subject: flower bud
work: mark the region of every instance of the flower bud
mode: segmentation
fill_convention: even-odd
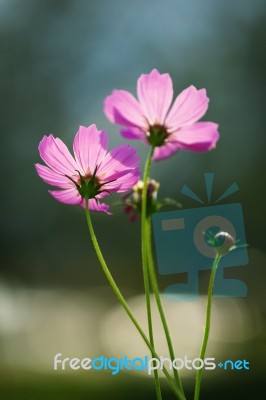
[[[232,250],[235,248],[236,241],[228,232],[220,231],[214,237],[213,247],[214,247],[217,254],[221,256],[225,256],[227,254]]]
[[[144,184],[142,180],[139,180],[133,187],[132,191],[121,199],[124,204],[124,209],[125,213],[129,216],[130,221],[134,221],[137,217],[137,214],[141,213],[142,201],[142,196]],[[153,179],[149,179],[147,186],[147,215],[150,216],[157,211],[158,205],[157,199],[158,191],[160,184]]]

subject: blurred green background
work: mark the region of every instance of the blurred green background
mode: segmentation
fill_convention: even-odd
[[[61,351],[65,356],[92,357],[100,354],[119,356],[131,351],[137,356],[147,352],[117,305],[116,300],[106,283],[90,243],[83,210],[58,203],[47,192],[48,187],[36,175],[33,164],[40,161],[37,148],[42,135],[51,133],[61,138],[70,146],[79,125],[95,123],[99,129],[106,129],[110,138],[110,148],[124,141],[103,115],[103,101],[113,88],[122,88],[135,92],[137,77],[155,68],[172,75],[176,94],[191,84],[206,88],[211,101],[205,120],[217,121],[220,125],[221,138],[216,150],[205,154],[181,153],[152,167],[152,176],[161,182],[160,197],[171,196],[182,202],[185,208],[196,207],[197,203],[179,194],[183,184],[189,185],[199,196],[206,198],[203,173],[215,172],[214,198],[218,197],[233,181],[238,183],[240,191],[226,199],[224,203],[239,202],[243,205],[250,261],[247,267],[230,269],[227,274],[245,280],[250,293],[246,299],[215,299],[214,322],[208,353],[211,357],[246,359],[251,363],[251,371],[217,371],[204,374],[202,399],[257,398],[263,384],[265,350],[265,199],[265,65],[266,6],[263,0],[214,1],[210,0],[137,0],[133,1],[111,0],[0,0],[1,142],[2,186],[1,201],[0,334],[0,400],[58,400],[155,398],[153,382],[144,376],[121,373],[114,377],[107,373],[57,372],[53,370],[53,356]],[[143,292],[140,260],[139,223],[129,224],[121,209],[116,208],[112,217],[94,213],[93,218],[98,237],[114,276],[139,316],[144,318],[144,300],[137,297]],[[204,315],[204,296],[196,304],[165,304],[174,330],[177,355],[197,356]],[[192,398],[194,375],[184,376],[188,399]],[[200,274],[201,293],[205,291],[208,272]],[[133,143],[144,159],[148,150],[141,144]],[[164,386],[164,399],[173,399],[171,393]],[[159,277],[160,286],[164,286],[165,278]]]

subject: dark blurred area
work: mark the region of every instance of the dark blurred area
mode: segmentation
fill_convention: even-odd
[[[53,356],[59,352],[76,355],[108,353],[104,330],[117,337],[117,332],[106,327],[105,321],[116,311],[117,303],[105,280],[90,242],[83,209],[59,204],[47,193],[48,186],[39,179],[33,165],[40,160],[37,148],[43,135],[53,133],[71,147],[78,126],[95,124],[109,133],[110,148],[125,141],[120,136],[117,128],[107,121],[103,113],[103,100],[115,87],[135,92],[137,78],[155,67],[161,72],[169,72],[174,82],[175,95],[191,84],[206,88],[210,99],[210,107],[204,119],[219,122],[221,138],[216,149],[210,153],[196,154],[184,152],[152,166],[152,177],[161,182],[159,196],[176,198],[186,208],[198,206],[179,192],[185,183],[202,198],[206,198],[204,172],[215,172],[213,197],[217,198],[235,181],[241,189],[223,202],[239,202],[243,208],[250,261],[248,266],[235,270],[236,276],[247,283],[249,292],[247,299],[237,299],[234,309],[238,316],[234,332],[234,313],[226,343],[221,334],[214,338],[213,354],[219,350],[225,357],[248,358],[253,366],[249,372],[208,374],[203,384],[202,399],[257,398],[262,386],[265,352],[265,259],[265,134],[264,129],[266,69],[266,3],[259,0],[216,1],[206,0],[185,2],[178,0],[93,1],[89,0],[0,0],[0,34],[1,162],[2,180],[0,294],[0,400],[45,399],[58,400],[155,398],[153,382],[131,374],[86,376],[77,372],[66,375],[53,371]],[[130,224],[121,208],[113,208],[113,217],[93,213],[93,220],[99,241],[115,278],[128,298],[143,294],[140,252],[140,221]],[[192,375],[185,378],[185,387],[191,400],[194,380]],[[231,311],[230,306],[223,308],[217,326],[223,325]],[[143,161],[147,153],[147,147],[134,142]],[[185,325],[197,310],[197,305],[179,324]],[[126,342],[127,328],[121,323],[122,335],[119,341]],[[165,385],[165,399],[173,399]],[[109,199],[109,205],[118,198],[114,196]],[[181,346],[178,353],[185,354]]]

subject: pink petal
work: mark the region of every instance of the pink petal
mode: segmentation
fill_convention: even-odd
[[[80,126],[79,130],[76,135],[74,140],[73,147],[74,152],[77,163],[79,167],[79,171],[84,175],[87,173],[93,174],[96,166],[100,164],[105,157],[108,145],[108,138],[104,131],[98,131],[96,125],[91,125],[88,127]]]
[[[172,142],[170,141],[165,144],[165,145],[158,147],[156,147],[154,152],[153,159],[154,161],[158,161],[164,159],[165,159],[171,156],[175,153],[180,149],[178,142],[174,141]]]
[[[144,132],[138,128],[125,128],[127,129],[122,129],[120,132],[122,137],[126,138],[127,139],[133,139],[142,140],[146,137]]]
[[[101,203],[95,199],[90,199],[89,202],[89,210],[93,211],[104,212],[108,214],[109,215],[111,215],[110,211],[109,213],[108,211],[110,207],[106,204],[105,203]],[[85,201],[84,198],[81,204],[81,208],[82,206],[85,210]]]
[[[177,139],[180,147],[182,149],[199,152],[211,150],[211,149],[215,148],[217,142],[219,138],[218,126],[219,125],[211,122],[199,122],[190,126],[184,127],[174,133],[175,138]]]
[[[127,191],[131,189],[137,183],[140,178],[140,170],[136,169],[130,172],[123,175],[118,176],[116,180],[107,184],[103,186],[103,189],[107,190],[111,192],[115,192],[119,193]]]
[[[138,102],[133,95],[126,91],[122,90],[114,90],[110,96],[106,97],[104,104],[104,112],[107,117],[111,122],[119,124],[123,126],[130,127],[138,127],[142,129],[147,130],[148,127],[141,108]]]
[[[53,186],[57,186],[61,188],[65,188],[65,189],[73,187],[73,183],[64,175],[59,174],[53,171],[48,167],[39,164],[35,164],[35,167],[38,175],[42,178],[44,182],[49,184]]]
[[[44,136],[39,145],[39,151],[40,155],[43,160],[51,169],[60,174],[67,175],[72,175],[77,168],[77,164],[64,143],[58,138],[54,138],[52,134],[48,136]]]
[[[94,199],[90,199],[89,202],[89,209],[93,211],[104,212],[110,215],[109,211],[108,213],[109,207],[107,204],[98,202]]]
[[[76,205],[80,205],[82,202],[82,198],[77,189],[73,188],[64,190],[49,191],[49,192],[54,198],[60,202],[65,204]]]
[[[137,169],[139,164],[139,158],[136,153],[136,149],[132,148],[130,145],[126,144],[122,145],[116,147],[109,152],[104,159],[97,173],[97,178],[98,176],[101,180],[101,176],[103,176],[105,181],[112,179],[116,179],[120,176],[124,175],[127,170],[133,169]]]
[[[138,80],[137,87],[137,91],[140,104],[145,115],[148,120],[150,125],[159,124],[164,125],[165,117],[172,101],[173,95],[173,86],[171,78],[169,74],[161,74],[155,69],[149,74],[143,74]]]
[[[190,86],[179,94],[174,103],[166,119],[166,126],[169,128],[174,130],[183,126],[189,125],[194,123],[200,119],[207,111],[208,105],[209,100],[206,94],[206,90],[204,89],[197,90],[194,86]]]

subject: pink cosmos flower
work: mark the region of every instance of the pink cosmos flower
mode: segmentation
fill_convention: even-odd
[[[137,83],[137,89],[138,101],[130,92],[123,90],[114,90],[111,95],[106,98],[104,104],[104,111],[108,119],[112,122],[121,125],[125,128],[121,130],[122,136],[129,139],[138,139],[155,147],[153,160],[158,160],[166,158],[170,156],[179,150],[187,150],[199,152],[210,150],[214,148],[219,137],[218,128],[218,124],[211,122],[196,122],[207,112],[209,100],[204,89],[197,90],[194,86],[191,86],[181,92],[171,106],[173,98],[173,86],[171,78],[169,74],[161,74],[155,69],[148,74],[141,75]]]
[[[44,136],[39,145],[39,150],[40,156],[47,166],[37,164],[35,165],[38,175],[47,183],[61,189],[49,191],[52,196],[59,201],[66,204],[79,205],[85,208],[85,198],[89,198],[89,207],[91,210],[108,212],[109,206],[99,201],[112,192],[125,192],[132,188],[138,180],[140,175],[139,166],[139,159],[136,154],[136,150],[127,145],[122,145],[116,147],[108,153],[107,151],[108,143],[108,137],[104,131],[98,131],[95,125],[87,127],[80,126],[73,143],[74,158],[70,153],[67,147],[60,139],[53,136]]]

